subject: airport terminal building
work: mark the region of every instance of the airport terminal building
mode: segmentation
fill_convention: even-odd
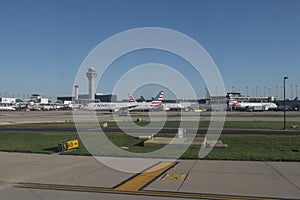
[[[57,97],[57,100],[59,100],[63,102],[73,102],[77,104],[86,104],[92,102],[116,102],[117,100],[117,95],[109,94],[104,94],[96,93],[95,96],[95,100],[91,100],[89,97],[89,94],[84,94],[78,95],[78,98],[76,98],[73,96],[67,96]]]

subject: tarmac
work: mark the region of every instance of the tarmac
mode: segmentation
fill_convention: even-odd
[[[150,178],[147,173],[143,172],[138,174],[122,172],[108,167],[92,157],[86,156],[65,156],[53,154],[50,155],[38,154],[10,153],[0,152],[0,158],[1,162],[0,167],[0,199],[104,199],[175,199],[219,199],[300,199],[300,162],[265,162],[243,161],[219,161],[197,160],[179,160],[175,163],[165,163],[162,171],[152,174]],[[172,179],[165,179],[166,174],[176,176]],[[132,184],[141,187],[135,187],[138,189],[129,189]],[[116,162],[120,161],[116,158],[108,158]],[[181,178],[177,175],[186,175]],[[132,167],[129,162],[128,167]]]
[[[22,127],[4,126],[6,125],[36,123],[68,122],[74,121],[72,111],[33,111],[29,112],[21,111],[14,111],[10,112],[0,111],[0,131],[50,131],[65,131],[69,132],[76,131],[76,128],[64,127]],[[262,112],[256,113],[234,112],[229,112],[226,118],[226,121],[282,121],[281,117],[282,113],[280,112]],[[288,134],[299,135],[300,131],[296,129],[294,130],[265,130],[243,129],[223,129],[221,134]],[[98,111],[97,115],[99,122],[117,121],[121,121],[123,122],[136,120],[134,119],[142,115],[147,121],[147,114],[143,113],[132,113],[127,116],[114,116],[110,113],[99,113]],[[290,122],[293,121],[297,126],[300,119],[299,112],[288,112],[289,119],[286,119]],[[185,115],[185,120],[192,121],[199,120],[199,118],[194,112],[184,112],[181,114]],[[163,117],[161,112],[153,112],[151,115],[151,121],[165,121],[165,118]],[[181,117],[177,117],[178,112],[172,112],[167,114],[170,115],[169,121],[180,121]],[[174,128],[166,128],[159,131],[162,133],[177,133],[178,129]],[[206,121],[210,120],[209,113],[200,113],[200,121],[202,120]],[[123,131],[119,128],[115,128],[109,127],[102,129],[103,131],[114,132],[118,132]],[[147,128],[143,128],[143,132],[148,133],[157,132],[158,128]],[[141,129],[129,128],[122,128],[128,132],[141,132]],[[198,129],[196,133],[207,133],[207,129]],[[88,112],[83,112],[84,118],[88,118],[85,116],[90,114]],[[260,117],[256,116],[263,115]],[[194,132],[195,130],[190,129]]]
[[[22,111],[0,111],[0,125],[5,125],[23,123],[35,123],[54,122],[58,122],[73,121],[73,111],[32,111],[28,112]],[[283,112],[261,112],[257,113],[241,112],[227,112],[226,121],[283,121]],[[209,113],[210,112],[204,113],[184,112],[180,113],[185,117],[181,118],[181,117],[177,115],[181,112],[168,112],[169,120],[176,121],[192,121],[199,120],[199,113],[200,115],[200,121],[210,121],[211,119]],[[97,112],[97,116],[99,121],[103,122],[112,121],[130,121],[135,120],[136,117],[140,117],[142,114],[144,119],[150,118],[144,113],[131,113],[127,116],[114,116],[110,113],[105,113]],[[300,122],[300,116],[299,112],[287,112],[287,120],[291,122]],[[165,121],[165,117],[161,116],[163,112],[151,112],[151,121]],[[84,113],[88,114],[91,112],[86,112]]]

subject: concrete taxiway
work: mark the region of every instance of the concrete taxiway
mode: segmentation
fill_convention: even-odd
[[[73,121],[73,111],[33,111],[29,112],[21,111],[13,111],[9,112],[5,111],[0,111],[0,125],[5,125],[23,123],[33,123],[54,122],[58,122]],[[226,121],[283,121],[283,112],[261,112],[257,113],[235,112],[227,112]],[[205,113],[182,112],[182,117],[180,117],[178,112],[169,112],[167,120],[172,121],[193,121],[197,120],[203,121],[207,121],[211,120],[209,112]],[[129,121],[136,120],[137,117],[140,117],[144,120],[150,120],[150,119],[147,113],[131,113],[127,116],[114,116],[110,113],[106,113],[96,112],[99,121],[103,122],[112,121]],[[166,121],[166,112],[151,112],[151,121]],[[293,122],[300,122],[300,112],[288,112],[287,116],[287,120]],[[88,115],[92,112],[82,112],[86,114],[84,115]],[[223,120],[223,117],[220,113],[221,118],[215,120]]]
[[[182,160],[179,160],[174,164],[170,162],[154,164],[155,169],[162,165],[163,170],[154,173],[142,172],[138,174],[118,171],[106,166],[92,157],[51,155],[12,153],[1,152],[0,155],[0,199],[7,199],[116,199],[174,199],[175,196],[178,199],[300,199],[300,163],[294,162],[263,162],[229,161]],[[173,175],[186,175],[181,178],[168,179],[164,178],[166,174]],[[117,162],[119,161],[115,158],[110,158]]]

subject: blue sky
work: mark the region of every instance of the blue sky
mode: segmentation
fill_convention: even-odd
[[[85,1],[71,0],[55,1],[25,0],[27,1],[0,0],[0,86],[0,96],[18,96],[22,97],[32,93],[41,93],[48,97],[52,97],[72,94],[74,81],[77,71],[84,59],[92,49],[102,41],[115,34],[129,29],[141,27],[161,27],[173,29],[189,36],[197,41],[205,48],[219,68],[227,90],[239,91],[245,94],[248,86],[248,94],[256,93],[256,86],[258,95],[263,95],[265,89],[266,94],[276,95],[276,85],[279,89],[278,93],[279,97],[283,76],[288,76],[288,96],[291,96],[290,88],[292,84],[294,98],[296,94],[296,85],[298,85],[298,95],[300,91],[300,1],[294,0],[252,0],[200,1],[175,1],[153,0],[133,1],[129,0],[109,1],[94,0]],[[107,87],[100,85],[97,92],[110,93],[111,83],[107,82]],[[144,96],[152,96],[156,95],[145,92]],[[203,91],[202,85],[199,91]]]

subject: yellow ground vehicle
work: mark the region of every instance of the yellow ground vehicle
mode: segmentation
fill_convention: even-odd
[[[58,152],[69,150],[73,149],[77,149],[79,147],[79,143],[78,140],[72,140],[68,141],[62,142],[58,144]]]

